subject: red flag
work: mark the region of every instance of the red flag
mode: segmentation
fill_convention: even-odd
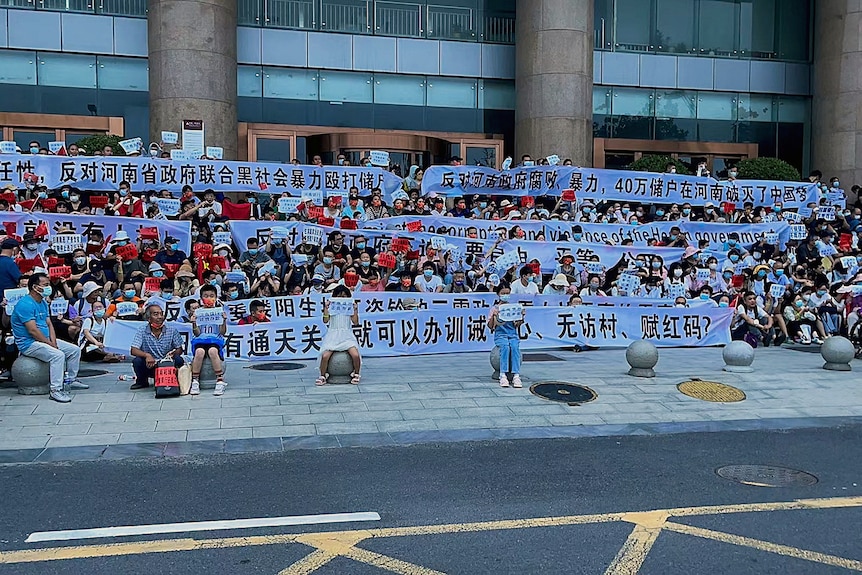
[[[249,220],[251,216],[251,211],[252,205],[248,203],[237,204],[226,199],[222,201],[222,215],[230,220]]]
[[[41,238],[48,236],[48,230],[46,222],[43,221],[38,224],[34,232],[34,237]]]

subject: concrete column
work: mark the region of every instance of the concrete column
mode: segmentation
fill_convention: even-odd
[[[536,158],[556,154],[562,159],[571,158],[576,165],[592,166],[593,6],[592,0],[517,0],[516,19],[516,164],[525,152]]]
[[[225,159],[237,159],[237,0],[148,0],[149,81],[150,103],[150,138],[159,142],[161,130],[181,131],[183,120],[204,120],[206,146],[223,146]]]
[[[812,169],[822,170],[825,179],[834,176],[840,178],[843,188],[849,190],[851,185],[862,182],[862,33],[862,4],[857,0],[818,0],[814,5],[814,44],[812,141],[813,155]]]

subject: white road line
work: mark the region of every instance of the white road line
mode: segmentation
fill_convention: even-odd
[[[360,512],[356,513],[346,513],[260,518],[195,522],[111,527],[74,530],[35,532],[29,535],[25,542],[29,543],[53,541],[62,541],[160,534],[242,529],[352,522],[379,521],[381,516],[375,512]]]

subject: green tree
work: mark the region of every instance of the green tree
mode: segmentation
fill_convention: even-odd
[[[778,158],[763,157],[742,160],[737,165],[740,179],[784,181],[801,181],[801,176],[798,170],[790,164]]]
[[[98,134],[83,138],[75,143],[79,148],[83,148],[89,156],[96,150],[102,151],[105,146],[111,146],[115,156],[123,156],[127,155],[118,143],[126,138],[114,135],[108,135]]]
[[[663,155],[644,155],[629,166],[629,169],[636,171],[663,173],[668,163],[672,163],[676,166],[677,174],[690,175],[691,173],[685,164],[669,156]]]

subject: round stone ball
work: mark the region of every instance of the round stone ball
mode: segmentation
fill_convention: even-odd
[[[755,357],[755,351],[746,341],[733,341],[725,346],[722,353],[723,359],[726,365],[731,366],[748,367],[752,365]]]
[[[655,367],[658,362],[659,356],[656,346],[651,342],[644,340],[638,340],[631,343],[626,350],[626,360],[632,368],[641,369],[651,369]]]
[[[350,383],[350,375],[353,371],[353,362],[348,352],[344,351],[337,351],[332,353],[329,361],[327,370],[329,375],[328,382],[337,384],[340,383]]]
[[[500,348],[496,346],[491,350],[490,357],[490,363],[495,372],[499,372],[500,366]]]
[[[49,393],[50,389],[50,369],[48,363],[26,356],[21,355],[15,360],[11,369],[12,376],[18,387],[18,393],[25,395],[44,395]]]
[[[845,366],[849,369],[849,365],[855,356],[855,349],[853,343],[846,338],[838,336],[834,336],[825,340],[821,347],[820,352],[827,366]]]
[[[207,357],[202,364],[199,380],[201,389],[214,389],[216,382],[216,376],[210,360]],[[227,362],[222,362],[222,367],[224,374],[225,381],[229,383],[228,376]]]

